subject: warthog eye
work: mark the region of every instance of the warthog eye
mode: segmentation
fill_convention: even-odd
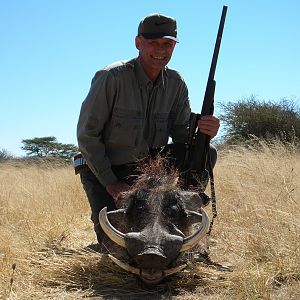
[[[127,211],[128,214],[132,213],[133,210],[141,210],[145,207],[145,203],[149,193],[147,191],[143,190],[139,190],[131,195],[128,200],[129,200],[129,205]]]
[[[180,211],[181,211],[178,205],[173,205],[171,206],[166,209],[165,213],[169,218],[176,219],[180,216]]]

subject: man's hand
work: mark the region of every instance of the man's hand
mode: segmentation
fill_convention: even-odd
[[[130,186],[124,182],[120,181],[116,181],[116,182],[110,184],[106,186],[106,190],[112,197],[115,201],[115,203],[118,208],[121,207],[122,202],[119,196],[120,196],[121,193],[124,192],[128,191],[130,188]]]
[[[220,121],[217,117],[210,115],[206,115],[208,116],[201,116],[201,117],[198,123],[198,127],[201,133],[207,134],[208,135],[212,138],[216,136],[218,132],[220,125]]]

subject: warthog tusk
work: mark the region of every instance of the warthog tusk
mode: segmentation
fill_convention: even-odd
[[[113,256],[109,254],[108,253],[109,258],[116,264],[123,269],[131,273],[138,275],[140,274],[140,270],[122,262]]]
[[[197,213],[199,212],[189,211],[189,212],[192,216],[197,218],[201,220],[202,225],[199,230],[196,231],[196,232],[189,236],[185,238],[184,237],[182,248],[181,246],[180,252],[183,252],[188,250],[195,246],[205,235],[208,230],[209,226],[209,219],[205,211],[201,208],[201,213],[203,214]]]
[[[124,263],[113,256],[109,254],[109,258],[116,264],[123,269],[129,272],[140,276],[142,274],[142,270],[136,268]],[[178,272],[185,268],[188,265],[184,264],[183,265],[172,268],[167,270],[163,270],[162,273],[162,279],[165,277],[169,276]]]
[[[180,266],[179,266],[166,270],[163,271],[163,273],[165,277],[168,276],[169,276],[178,272],[185,268],[188,265],[184,264]]]
[[[105,207],[100,211],[99,216],[99,222],[103,230],[110,239],[117,244],[125,248],[126,248],[125,240],[124,239],[125,235],[112,226],[107,217],[107,207]]]
[[[199,220],[199,224],[201,221],[201,226],[199,230],[196,230],[196,232],[189,236],[183,239],[183,243],[180,252],[183,252],[188,250],[195,246],[205,235],[209,227],[209,219],[205,211],[201,207],[201,213],[193,211],[187,212],[195,218]],[[110,239],[117,244],[127,249],[125,241],[125,235],[112,226],[107,217],[107,208],[105,207],[100,211],[99,216],[99,222],[103,230]]]

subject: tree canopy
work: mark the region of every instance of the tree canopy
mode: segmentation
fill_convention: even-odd
[[[300,114],[299,109],[293,100],[282,99],[280,102],[268,101],[260,101],[252,96],[249,98],[221,105],[223,113],[221,114],[220,118],[225,124],[225,138],[227,141],[246,140],[252,135],[267,140],[274,139],[278,139],[284,142],[291,142],[300,138]]]
[[[27,156],[36,157],[51,157],[60,158],[68,161],[72,159],[74,155],[78,152],[78,147],[72,144],[67,144],[59,143],[55,137],[51,136],[47,137],[37,137],[30,139],[26,139],[22,140],[23,146],[20,148],[26,152]]]

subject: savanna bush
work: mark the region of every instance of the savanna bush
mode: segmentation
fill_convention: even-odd
[[[251,97],[233,102],[229,102],[225,104],[221,104],[222,113],[220,117],[221,121],[223,121],[225,126],[225,141],[228,143],[239,141],[245,141],[249,140],[251,136],[255,136],[261,139],[270,140],[278,139],[282,142],[294,143],[300,139],[300,111],[294,100],[290,99],[282,99],[279,101],[268,101],[260,100],[253,96]]]

